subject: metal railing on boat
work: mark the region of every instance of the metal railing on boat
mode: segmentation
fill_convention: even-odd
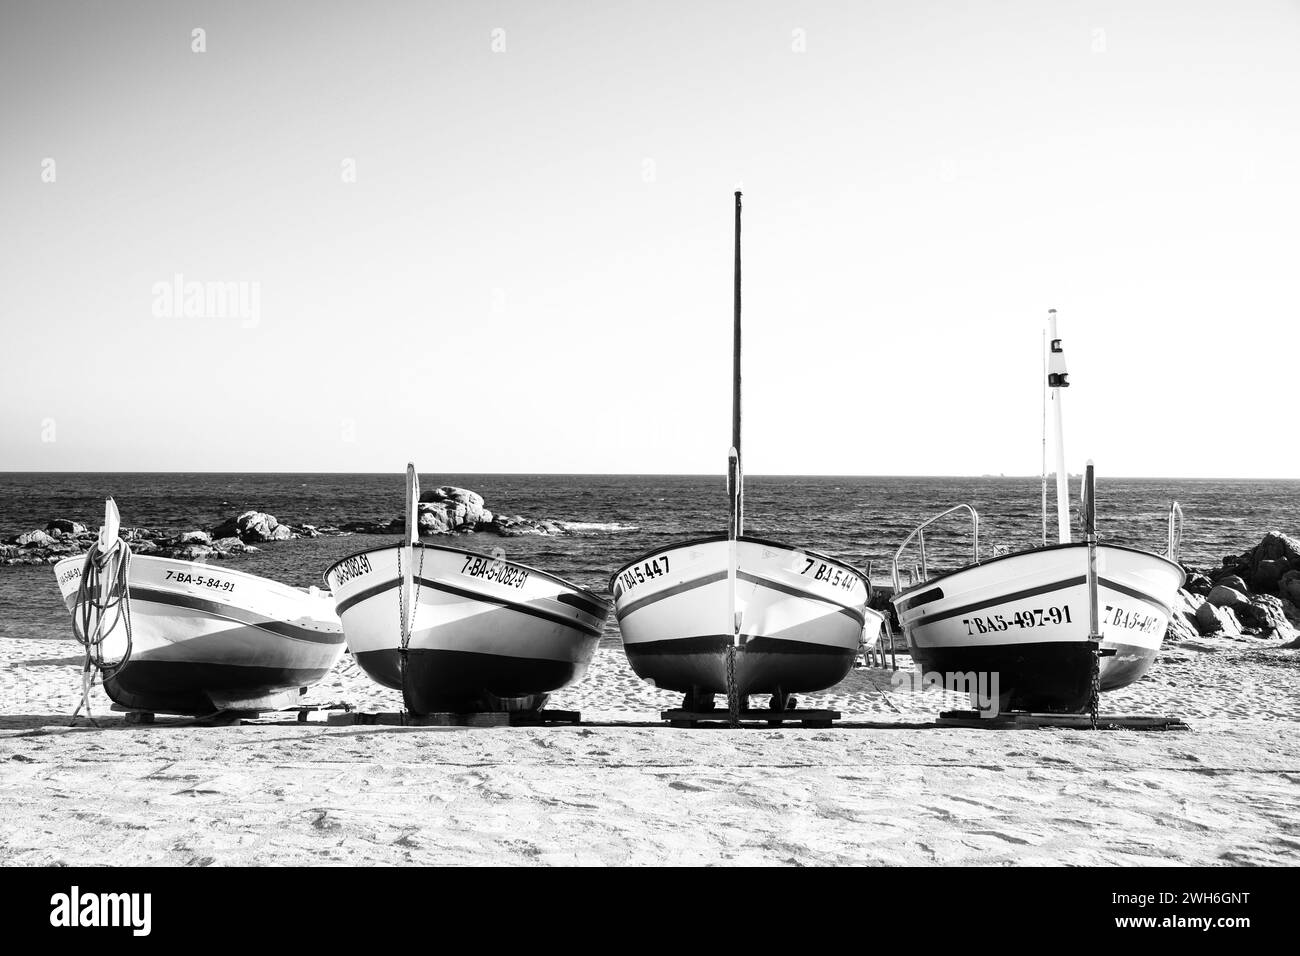
[[[1168,515],[1167,550],[1167,555],[1171,561],[1179,562],[1183,532],[1183,512],[1177,500],[1171,500]]]
[[[973,507],[967,504],[959,504],[931,517],[916,527],[904,540],[895,553],[891,569],[896,594],[902,589],[899,562],[904,552],[914,539],[918,541],[920,564],[919,572],[909,586],[924,582],[929,577],[928,562],[924,531],[928,527],[955,513],[963,511],[967,512],[971,519],[972,541],[971,564],[979,564],[979,514]]]

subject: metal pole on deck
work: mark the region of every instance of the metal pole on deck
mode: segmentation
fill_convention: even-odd
[[[729,451],[728,474],[729,493],[728,564],[729,625],[733,639],[726,652],[726,678],[730,726],[739,726],[741,703],[736,673],[737,659],[741,643],[741,615],[737,609],[738,539],[743,532],[743,475],[741,453],[742,421],[742,406],[741,239],[742,193],[738,190],[734,193],[735,231],[734,261],[732,405],[732,443]]]
[[[1041,524],[1042,528],[1041,541],[1042,546],[1046,547],[1048,543],[1047,472],[1047,406],[1048,392],[1046,384],[1047,370],[1047,353],[1046,330],[1042,330],[1043,341],[1041,345],[1042,375],[1040,383],[1042,414],[1042,435],[1040,484],[1041,498]]]
[[[1050,342],[1047,385],[1050,390],[1055,413],[1056,487],[1057,496],[1058,542],[1066,545],[1071,542],[1068,474],[1065,463],[1061,390],[1069,385],[1064,355],[1057,332],[1057,318],[1055,309],[1049,309]]]

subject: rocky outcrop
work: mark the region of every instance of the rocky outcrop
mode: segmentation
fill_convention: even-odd
[[[87,533],[88,529],[85,525],[67,519],[55,518],[50,521],[45,528],[46,532],[52,532],[57,531],[63,534],[79,535]]]
[[[1300,637],[1300,541],[1279,532],[1270,532],[1253,548],[1243,554],[1226,556],[1221,567],[1204,572],[1189,568],[1185,588],[1179,594],[1178,606],[1166,636],[1168,641],[1186,641],[1188,617],[1199,635],[1235,638],[1262,638],[1286,642],[1286,646],[1295,646]]]
[[[503,536],[510,537],[529,535],[562,535],[567,533],[564,527],[556,521],[531,519],[517,515],[513,516],[500,515],[493,518],[486,530]]]
[[[177,558],[192,561],[227,558],[258,549],[233,536],[214,540],[210,534],[199,529],[173,534],[159,530],[139,528],[122,528],[119,533],[135,554]],[[90,531],[83,524],[57,519],[49,524],[55,529],[48,533],[35,531],[14,536],[8,544],[0,545],[0,565],[52,565],[68,557],[85,553],[97,539],[97,531]],[[63,531],[68,526],[81,530]]]
[[[490,523],[492,519],[491,512],[485,512],[483,497],[472,491],[452,486],[441,486],[424,492],[420,496],[420,520],[422,532],[426,525],[432,529],[431,533],[461,530],[477,530],[478,525]]]
[[[403,517],[358,519],[337,526],[305,524],[294,527],[263,511],[247,510],[205,530],[167,531],[143,528],[122,528],[121,534],[135,553],[191,560],[219,560],[258,550],[257,545],[294,539],[355,534],[400,535],[404,525]],[[442,486],[424,491],[418,506],[420,535],[487,533],[508,537],[527,535],[555,536],[568,533],[564,525],[554,520],[495,514],[486,508],[483,497],[471,490],[450,486]],[[44,530],[35,529],[10,537],[0,548],[0,566],[53,564],[70,555],[85,553],[98,537],[86,524],[65,518],[51,518]]]
[[[254,543],[285,540],[295,537],[292,528],[279,522],[275,516],[256,511],[247,511],[236,517],[228,519],[210,531],[214,538],[236,537],[245,543]]]

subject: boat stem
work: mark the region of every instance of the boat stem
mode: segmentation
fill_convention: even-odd
[[[415,545],[419,538],[419,502],[420,494],[418,474],[413,463],[408,463],[406,475],[406,510],[402,541],[399,554],[400,572],[399,595],[400,631],[399,663],[404,704],[407,698],[406,673],[407,652],[413,628],[414,606],[414,557]]]
[[[1085,540],[1087,548],[1087,581],[1089,612],[1089,638],[1092,654],[1092,685],[1090,697],[1090,709],[1094,730],[1096,726],[1099,704],[1099,676],[1101,632],[1100,628],[1095,499],[1095,475],[1093,462],[1089,460],[1086,466],[1083,488],[1083,513]]]

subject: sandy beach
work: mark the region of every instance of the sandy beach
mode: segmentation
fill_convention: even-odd
[[[1182,716],[1193,729],[1177,732],[939,729],[932,724],[939,711],[963,702],[938,690],[915,692],[888,670],[861,667],[830,693],[805,697],[802,705],[840,708],[844,723],[832,729],[673,729],[658,724],[658,711],[677,700],[637,680],[617,648],[602,648],[586,680],[553,696],[552,707],[582,710],[584,725],[535,728],[434,728],[281,723],[217,727],[161,717],[154,726],[128,726],[98,693],[91,703],[101,727],[67,727],[80,692],[78,647],[70,641],[8,639],[0,642],[0,792],[7,809],[0,827],[0,863],[11,865],[520,864],[1248,864],[1293,865],[1300,861],[1300,827],[1295,812],[1300,774],[1300,698],[1295,689],[1300,653],[1253,639],[1188,642],[1167,649],[1147,679],[1103,698],[1105,712]],[[395,711],[397,695],[376,686],[347,658],[304,702],[348,704],[365,711]]]

